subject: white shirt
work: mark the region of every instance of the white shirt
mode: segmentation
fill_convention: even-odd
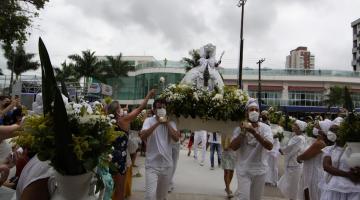
[[[43,162],[38,159],[37,155],[36,155],[31,159],[30,159],[28,163],[24,167],[19,179],[16,190],[16,198],[19,199],[21,198],[21,195],[25,188],[33,182],[41,179],[48,178],[54,174],[54,169],[50,166],[48,160],[47,162]]]
[[[285,156],[285,166],[288,167],[302,167],[302,164],[297,162],[297,156],[301,154],[305,147],[305,137],[302,135],[295,135],[289,140],[288,145],[282,148],[281,149]]]
[[[239,175],[248,175],[246,174],[255,175],[261,175],[266,173],[268,167],[268,163],[267,159],[268,155],[268,151],[257,141],[251,133],[247,133],[242,135],[240,147],[236,152],[237,157],[236,160],[236,170]],[[273,143],[273,136],[271,130],[269,126],[259,121],[259,127],[256,128],[259,134],[267,140]],[[241,131],[240,127],[236,127],[233,133],[233,138],[234,138],[240,135]]]
[[[209,133],[209,138],[208,142],[211,143],[220,144],[221,142],[221,135],[219,133],[215,133],[216,135],[216,139],[215,141],[214,133],[210,132]]]
[[[172,156],[172,152],[171,137],[168,129],[165,124],[160,124],[147,139],[146,144],[146,154],[145,167],[151,167],[155,168],[162,167],[173,167]],[[145,119],[142,129],[143,130],[149,129],[152,126],[158,122],[155,116]],[[176,126],[175,122],[171,121],[170,124],[176,131]]]
[[[360,184],[356,184],[351,181],[350,179],[343,177],[330,175],[329,173],[325,172],[325,177],[323,181],[324,182],[322,186],[320,185],[323,190],[327,190],[332,191],[343,193],[359,193],[360,191]],[[347,159],[348,159],[352,151],[348,148],[340,147],[336,145],[332,145],[334,146],[328,146],[322,149],[324,156],[330,156],[331,158],[333,168],[334,167],[344,171],[350,171],[350,167],[347,163]]]

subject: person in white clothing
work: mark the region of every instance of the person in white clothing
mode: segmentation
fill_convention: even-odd
[[[297,157],[297,162],[302,163],[303,161],[303,167],[302,176],[299,184],[298,199],[313,200],[320,200],[321,191],[318,185],[318,183],[322,180],[324,175],[324,171],[322,167],[322,149],[326,147],[326,135],[332,123],[330,120],[324,120],[316,124],[313,130],[313,137],[317,137],[308,148],[302,154]]]
[[[320,200],[360,200],[360,166],[351,169],[347,163],[347,158],[349,155],[351,150],[343,145],[346,145],[338,139],[337,127],[336,126],[332,126],[327,136],[328,138],[336,141],[334,145],[326,147],[322,150],[324,154],[323,163],[323,167],[326,172],[322,183],[319,185],[322,189],[321,197]]]
[[[198,160],[198,146],[201,141],[201,156],[200,165],[203,167],[206,156],[206,149],[207,135],[207,131],[203,130],[198,130],[200,131],[194,131],[194,142],[193,146],[194,150],[194,156],[195,160]]]
[[[238,188],[234,195],[235,199],[240,200],[258,200],[262,199],[263,189],[264,191],[266,171],[268,167],[267,160],[268,152],[266,151],[273,149],[273,136],[269,126],[259,121],[259,107],[257,101],[254,99],[249,99],[246,105],[246,115],[247,121],[241,123],[239,127],[235,128],[233,135],[233,139],[230,145],[230,149],[236,151],[236,171],[238,183]]]
[[[164,200],[167,196],[169,183],[173,168],[172,149],[171,140],[178,141],[180,137],[180,135],[176,128],[176,124],[172,121],[167,121],[166,110],[166,101],[159,99],[154,101],[153,107],[156,115],[148,118],[144,121],[142,129],[140,133],[140,138],[144,141],[146,141],[145,178],[145,200]]]
[[[273,148],[270,152],[269,150],[268,162],[268,166],[269,166],[268,170],[266,174],[266,178],[265,183],[271,185],[271,186],[275,186],[277,185],[278,177],[278,161],[280,154],[279,150],[280,148],[279,133],[281,133],[283,132],[283,128],[280,126],[275,124],[271,124],[271,126],[270,126],[274,137],[273,144]]]
[[[297,157],[302,151],[305,147],[305,137],[302,135],[305,130],[307,126],[307,123],[299,120],[296,120],[292,127],[292,130],[295,134],[289,141],[287,145],[279,150],[282,155],[285,155],[285,173],[280,179],[278,183],[278,187],[283,195],[287,198],[293,200],[297,199],[297,192],[302,171],[302,164],[297,162]]]
[[[49,164],[49,162],[43,162],[38,159],[37,155],[34,155],[25,166],[20,176],[16,189],[16,200],[25,200],[38,199],[40,200],[45,199],[49,199],[51,195],[49,190],[53,190],[56,188],[49,186],[52,185],[48,183],[50,177],[54,175],[54,170]],[[51,186],[55,186],[54,184]]]
[[[180,140],[176,142],[173,139],[171,142],[172,149],[172,153],[173,167],[172,172],[170,178],[170,182],[168,192],[172,192],[174,189],[174,175],[177,167],[178,159],[179,161],[180,145],[181,145]]]

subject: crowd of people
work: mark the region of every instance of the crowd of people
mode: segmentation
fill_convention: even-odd
[[[350,168],[345,159],[348,149],[339,139],[338,130],[344,118],[338,117],[332,120],[328,119],[315,121],[312,138],[304,134],[307,126],[306,122],[297,119],[292,127],[292,132],[289,136],[289,140],[285,143],[280,142],[278,133],[282,131],[282,127],[269,123],[267,112],[259,112],[259,106],[255,99],[250,99],[246,106],[246,120],[242,121],[232,134],[197,130],[191,133],[188,142],[188,157],[194,149],[194,158],[203,167],[205,162],[207,149],[210,146],[210,170],[214,170],[216,165],[223,168],[224,174],[225,193],[227,197],[242,200],[257,200],[262,198],[265,185],[277,187],[287,199],[323,200],[328,199],[351,200],[360,199],[360,167]],[[131,196],[133,170],[138,149],[142,149],[145,156],[145,200],[164,200],[174,188],[174,176],[178,163],[181,144],[181,137],[186,137],[180,133],[175,122],[169,119],[166,108],[167,102],[162,99],[155,99],[151,109],[146,112],[146,118],[139,133],[131,133],[130,124],[147,107],[149,99],[153,98],[156,93],[152,89],[140,105],[130,111],[127,107],[121,106],[116,100],[104,106],[107,114],[112,114],[116,122],[116,129],[125,132],[125,136],[118,137],[114,143],[114,150],[111,157],[111,161],[117,169],[97,168],[98,172],[103,178],[105,188],[98,197],[106,200],[111,199],[121,200]],[[8,142],[9,138],[16,137],[17,131],[21,129],[24,116],[23,108],[18,97],[12,97],[1,96],[0,101],[0,185],[17,191],[13,199],[49,199],[50,195],[48,182],[54,171],[48,163],[40,161],[37,157],[26,149],[16,146],[11,147]],[[280,156],[284,156],[284,173],[279,179],[279,172],[278,168]],[[237,189],[234,193],[229,186],[236,170]],[[16,169],[14,176],[8,177],[12,168]],[[201,155],[197,154],[201,144]],[[214,159],[217,152],[217,160]]]

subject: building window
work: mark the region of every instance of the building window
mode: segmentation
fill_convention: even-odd
[[[360,106],[360,93],[355,93],[351,94],[351,95],[353,102],[355,108],[359,108]]]
[[[263,104],[273,106],[279,106],[281,102],[281,92],[279,91],[262,91],[261,96],[261,98],[263,102]],[[253,98],[258,98],[258,91],[248,91],[249,96]]]
[[[322,106],[323,104],[323,93],[318,92],[300,91],[290,91],[289,94],[289,105],[302,106]]]

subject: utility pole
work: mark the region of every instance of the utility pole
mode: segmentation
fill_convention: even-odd
[[[239,0],[237,6],[242,8],[241,11],[241,18],[240,35],[240,49],[239,64],[238,81],[239,90],[240,89],[242,89],[243,83],[242,78],[243,60],[243,48],[244,44],[243,33],[243,27],[244,11],[244,7],[247,0]]]
[[[257,63],[259,67],[258,72],[258,94],[259,108],[260,113],[262,109],[261,104],[262,106],[261,93],[262,93],[261,86],[261,65],[265,60],[265,58],[261,58],[263,59],[260,59]]]

